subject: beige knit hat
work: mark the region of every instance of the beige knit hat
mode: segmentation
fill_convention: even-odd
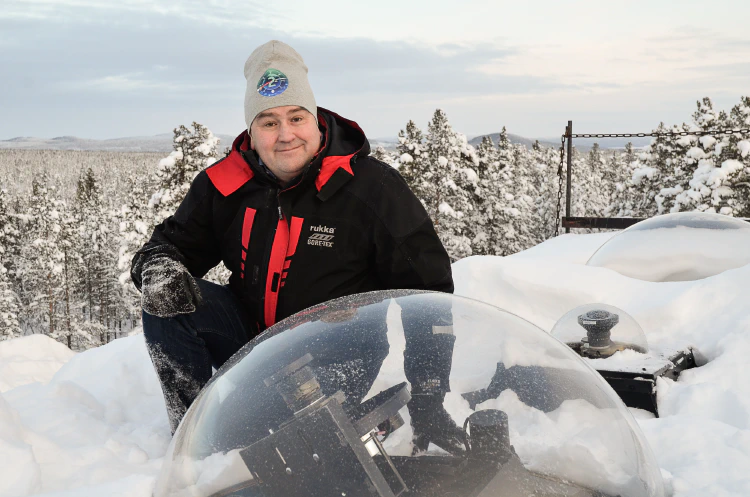
[[[291,46],[276,40],[272,40],[255,49],[245,63],[244,72],[247,82],[244,106],[245,110],[245,119],[249,130],[253,121],[258,114],[268,109],[281,106],[296,105],[305,108],[317,119],[317,107],[314,96],[307,77],[308,69],[300,55]]]

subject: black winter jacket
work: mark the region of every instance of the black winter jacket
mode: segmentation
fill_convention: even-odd
[[[370,149],[367,139],[357,124],[319,107],[318,120],[326,138],[323,147],[296,185],[283,189],[268,176],[249,147],[249,136],[246,130],[234,141],[231,152],[224,158],[197,175],[177,211],[156,227],[150,239],[134,257],[130,274],[140,290],[142,263],[154,254],[165,253],[182,262],[195,277],[201,277],[222,260],[232,274],[229,285],[256,318],[258,332],[280,320],[306,308],[337,297],[381,289],[422,289],[453,292],[453,284],[449,258],[424,208],[395,169],[368,156]]]

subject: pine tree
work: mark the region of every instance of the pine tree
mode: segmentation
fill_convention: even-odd
[[[431,174],[430,165],[426,159],[422,132],[411,119],[407,124],[405,130],[400,130],[398,135],[397,156],[397,164],[399,172],[416,196],[426,208],[430,199],[435,195],[435,184],[425,179]]]
[[[484,136],[476,151],[477,163],[478,184],[473,195],[476,216],[473,222],[473,234],[471,238],[472,254],[477,255],[493,255],[494,251],[496,224],[499,220],[500,201],[497,196],[497,185],[499,170],[498,150],[494,146],[490,136]]]
[[[77,311],[80,306],[81,297],[76,291],[76,287],[82,276],[84,265],[83,254],[92,249],[91,245],[81,245],[81,226],[79,226],[79,217],[74,215],[62,201],[59,205],[58,231],[56,239],[59,252],[59,259],[58,279],[60,286],[55,307],[57,327],[50,335],[73,349],[82,349],[91,343],[85,320]]]
[[[156,175],[158,191],[152,195],[148,205],[154,210],[154,218],[157,223],[173,214],[187,193],[194,178],[203,170],[218,160],[218,151],[219,141],[208,128],[194,121],[191,130],[182,125],[174,130],[173,146],[174,150],[170,155],[160,161]],[[221,263],[206,274],[206,279],[223,284],[227,283],[231,272]]]
[[[7,191],[0,188],[0,321],[0,340],[18,337],[22,334],[19,321],[20,310],[18,297],[13,289],[13,283],[10,272],[4,265],[17,265],[20,253],[19,234],[11,217],[6,201]]]
[[[534,201],[535,223],[538,243],[553,237],[556,224],[555,218],[558,212],[562,213],[564,197],[560,197],[559,204],[558,199],[560,187],[558,173],[560,158],[560,150],[542,147],[537,140],[532,148],[531,156],[534,190],[536,197]]]
[[[634,167],[632,176],[628,183],[629,195],[629,203],[632,207],[632,216],[637,217],[651,217],[658,214],[658,205],[656,201],[657,196],[662,190],[664,183],[664,178],[671,175],[671,163],[676,154],[676,145],[673,137],[665,136],[657,136],[639,157],[639,161]],[[663,122],[653,131],[657,133],[665,133],[670,131]]]
[[[0,340],[5,340],[20,337],[22,333],[19,320],[20,308],[18,304],[18,298],[12,288],[7,269],[0,264]]]
[[[378,146],[374,151],[372,151],[370,155],[377,160],[378,160],[392,166],[396,163],[396,158],[391,154],[382,146]]]
[[[453,261],[471,255],[471,241],[466,217],[472,208],[470,198],[471,193],[466,186],[476,183],[476,174],[473,168],[472,152],[465,138],[452,129],[445,114],[441,109],[437,109],[428,127],[428,131],[425,141],[425,158],[429,167],[422,181],[431,184],[433,195],[425,198],[427,211],[435,224],[436,230]]]
[[[600,147],[598,143],[594,143],[587,156],[584,168],[587,174],[587,179],[584,183],[587,201],[586,215],[593,217],[602,217],[606,208],[609,204],[612,191],[614,187],[615,177],[616,173],[605,166],[605,161]]]
[[[727,137],[718,137],[706,134],[697,138],[692,147],[687,152],[687,161],[692,173],[687,185],[680,185],[683,191],[675,197],[674,211],[702,211],[717,212],[728,215],[735,215],[733,207],[736,203],[736,193],[731,186],[742,175],[744,168],[740,161],[728,159],[729,155],[724,149],[730,143]],[[697,102],[697,110],[693,115],[693,121],[698,131],[705,131],[730,128],[729,116],[724,112],[715,110],[709,97]]]
[[[149,206],[149,196],[148,191],[152,191],[150,185],[151,179],[147,176],[141,177],[129,178],[127,185],[128,196],[125,204],[121,206],[116,215],[120,242],[119,246],[117,268],[119,272],[118,279],[121,286],[125,317],[130,317],[132,326],[140,317],[140,293],[135,287],[130,277],[130,265],[135,254],[148,240],[154,228],[154,211]]]
[[[739,217],[750,218],[750,133],[734,134],[728,137],[729,145],[725,148],[733,154],[724,160],[735,160],[743,164],[743,170],[738,172],[733,179],[734,201],[728,200],[733,210],[733,215]],[[743,96],[738,104],[733,107],[730,112],[730,126],[734,129],[750,129],[750,97]]]
[[[92,322],[97,319],[96,313],[101,312],[101,288],[104,284],[105,261],[103,253],[106,247],[107,227],[104,221],[104,215],[100,188],[91,168],[88,168],[78,180],[75,201],[75,223],[77,227],[78,237],[73,248],[78,248],[81,255],[82,263],[81,271],[76,271],[77,281],[77,293],[81,296],[83,307],[82,311],[86,321]]]
[[[29,220],[28,226],[30,242],[22,246],[22,257],[27,263],[21,297],[28,312],[29,324],[38,332],[43,332],[49,335],[54,335],[57,325],[55,308],[60,298],[62,266],[59,262],[64,258],[58,243],[58,237],[61,230],[60,222],[61,216],[61,202],[57,197],[57,188],[50,183],[48,174],[44,173],[33,181],[29,209],[26,215]]]
[[[156,172],[158,187],[158,191],[151,196],[150,206],[155,209],[154,218],[158,221],[165,219],[174,213],[189,189],[191,183],[195,176],[218,159],[218,150],[219,140],[203,125],[193,122],[192,130],[182,125],[174,129],[173,152],[167,157],[160,161]]]
[[[20,255],[20,234],[17,226],[17,222],[10,210],[6,200],[8,195],[6,189],[0,189],[0,260],[9,273],[8,276],[9,280],[16,273],[15,269],[18,263],[18,259]]]
[[[534,164],[532,156],[523,145],[511,144],[507,139],[504,127],[498,143],[504,147],[498,151],[501,160],[499,165],[504,166],[498,172],[497,194],[500,206],[496,236],[495,251],[496,255],[509,255],[525,249],[536,244],[537,235],[533,232],[536,226],[535,201],[536,193],[534,183]]]

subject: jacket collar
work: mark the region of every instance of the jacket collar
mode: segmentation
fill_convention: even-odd
[[[305,182],[313,178],[320,200],[326,200],[355,175],[351,165],[356,162],[357,157],[367,156],[371,148],[363,131],[356,122],[346,119],[331,111],[318,106],[318,120],[324,130],[325,141],[323,146],[308,167],[299,183]],[[245,129],[234,141],[229,155],[207,169],[207,173],[214,186],[225,196],[229,196],[250,180],[257,176],[267,177],[254,154],[242,153],[250,150],[250,135]]]

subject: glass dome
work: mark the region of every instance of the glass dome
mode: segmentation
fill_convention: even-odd
[[[655,282],[696,280],[715,275],[727,270],[750,264],[750,223],[739,219],[717,214],[697,212],[685,212],[658,216],[639,222],[609,239],[588,260],[587,265],[608,268],[632,278]]]
[[[645,334],[639,324],[627,313],[623,310],[611,305],[600,303],[591,303],[574,308],[557,321],[550,333],[554,337],[571,347],[582,356],[590,358],[602,358],[609,357],[620,351],[631,350],[642,353],[648,352],[648,344]]]
[[[461,497],[582,496],[663,497],[663,488],[659,468],[634,419],[607,383],[569,348],[525,320],[481,302],[442,293],[407,291],[372,292],[335,300],[296,314],[274,326],[245,346],[217,372],[188,411],[172,441],[154,491],[155,497],[283,496],[392,497],[399,495]]]

